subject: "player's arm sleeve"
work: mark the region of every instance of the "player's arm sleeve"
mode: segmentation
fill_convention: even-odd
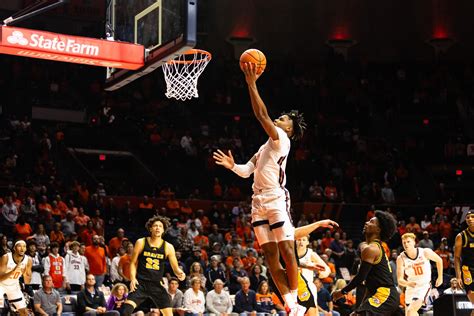
[[[355,288],[363,282],[367,277],[372,267],[372,264],[365,261],[362,261],[361,265],[357,274],[356,275],[350,282],[347,286],[343,288],[341,292],[344,294],[346,294]]]
[[[234,164],[233,168],[231,170],[239,176],[243,178],[247,178],[254,172],[255,168],[255,164],[251,160],[244,164]]]

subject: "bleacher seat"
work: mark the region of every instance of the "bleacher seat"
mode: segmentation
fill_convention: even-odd
[[[63,311],[62,315],[65,316],[74,316],[76,315],[77,301],[77,296],[75,295],[69,295],[65,294],[67,295],[61,296],[61,300],[63,305]]]

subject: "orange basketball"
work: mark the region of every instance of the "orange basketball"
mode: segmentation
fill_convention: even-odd
[[[241,54],[240,61],[240,66],[242,70],[243,68],[244,63],[252,63],[256,64],[257,68],[257,74],[261,74],[265,69],[267,63],[265,55],[259,50],[257,49],[249,49],[245,51]]]

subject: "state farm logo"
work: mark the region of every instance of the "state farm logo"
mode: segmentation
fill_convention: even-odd
[[[12,44],[19,44],[24,46],[28,45],[28,41],[24,36],[22,32],[18,31],[14,31],[13,33],[12,31],[12,35],[8,36],[7,41]]]
[[[27,46],[48,51],[82,55],[91,56],[99,56],[100,46],[81,43],[79,38],[70,38],[62,35],[62,38],[56,37],[51,37],[51,35],[41,35],[33,32],[29,37],[24,35],[22,31],[13,31],[10,36],[7,37],[7,40],[10,44],[15,45]]]

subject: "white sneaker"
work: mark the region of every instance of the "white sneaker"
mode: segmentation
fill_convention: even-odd
[[[306,307],[303,306],[298,304],[297,306],[290,310],[289,316],[304,316],[306,312]]]

